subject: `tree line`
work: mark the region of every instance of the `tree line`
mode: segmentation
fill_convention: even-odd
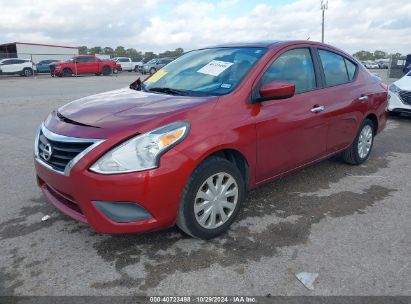
[[[392,57],[395,58],[400,58],[404,56],[400,53],[389,53],[379,50],[372,52],[362,50],[353,54],[354,57],[361,61],[371,60],[375,60],[384,59]]]
[[[79,55],[90,54],[100,54],[109,55],[112,57],[128,57],[149,60],[156,58],[167,57],[171,57],[175,58],[181,56],[184,52],[183,48],[178,48],[172,51],[168,50],[164,52],[157,54],[153,52],[145,52],[139,51],[133,48],[126,48],[122,46],[117,46],[116,48],[108,47],[103,47],[97,46],[89,48],[86,46],[79,46]]]

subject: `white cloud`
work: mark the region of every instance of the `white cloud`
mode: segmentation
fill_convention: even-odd
[[[225,42],[255,40],[302,39],[321,40],[321,21],[320,0],[299,0],[283,6],[264,4],[263,0],[256,2],[252,10],[233,16],[231,9],[240,8],[243,2],[238,0],[222,0],[215,2],[196,0],[185,1],[181,0],[134,1],[120,0],[107,1],[77,0],[70,1],[66,0],[42,1],[18,0],[9,5],[7,0],[0,0],[2,15],[0,19],[0,40],[7,42],[20,40],[33,42],[60,43],[94,46],[94,45],[135,47],[140,50],[149,50],[160,51],[181,47],[188,49]],[[411,53],[409,41],[411,26],[409,14],[411,10],[411,2],[399,0],[356,1],[352,0],[329,0],[329,8],[326,14],[326,42],[351,52],[363,49],[370,50],[380,49],[391,52]]]

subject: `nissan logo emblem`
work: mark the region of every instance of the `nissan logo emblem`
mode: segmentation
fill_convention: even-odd
[[[49,143],[45,145],[44,149],[42,149],[41,156],[47,161],[49,161],[52,155],[52,148],[50,144]]]

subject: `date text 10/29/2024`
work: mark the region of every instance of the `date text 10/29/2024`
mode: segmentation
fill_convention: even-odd
[[[256,297],[242,296],[161,296],[159,297],[150,297],[149,299],[150,303],[257,303]]]

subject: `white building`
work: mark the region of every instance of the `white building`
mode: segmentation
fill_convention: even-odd
[[[31,43],[13,42],[14,43],[0,44],[0,59],[5,58],[15,58],[30,59],[34,62],[38,62],[42,60],[50,59],[55,60],[66,60],[71,58],[79,54],[78,47],[64,46]]]

